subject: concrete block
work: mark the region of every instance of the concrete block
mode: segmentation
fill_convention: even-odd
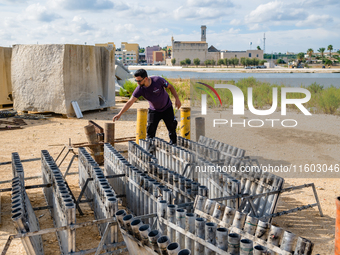
[[[117,80],[117,83],[119,87],[124,88],[124,84],[125,80]],[[116,84],[116,86],[117,86],[117,85]]]
[[[127,72],[129,73],[130,72],[127,67],[125,67],[123,63],[121,63],[123,62],[117,59],[115,61],[116,66],[117,65],[118,65]]]
[[[6,47],[0,47],[0,106],[6,104],[11,104],[13,103],[12,96],[11,73],[11,64],[12,48]]]
[[[118,81],[121,80],[125,80],[131,78],[133,78],[133,76],[129,71],[129,70],[125,68],[125,67],[121,65],[116,62],[115,69],[115,74]]]
[[[77,101],[81,111],[91,110],[109,107],[115,105],[115,65],[114,50],[109,51],[103,47],[99,47],[83,45],[71,45],[52,44],[48,45],[14,45],[12,57],[12,82],[14,101],[14,108],[19,111],[53,112],[63,114],[70,116],[74,116],[74,111],[70,101]]]

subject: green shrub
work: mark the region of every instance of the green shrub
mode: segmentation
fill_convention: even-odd
[[[187,80],[175,79],[169,79],[163,76],[164,80],[165,79],[174,86],[175,89],[179,98],[182,103],[186,100],[190,99],[190,83],[188,79]],[[174,100],[174,98],[170,90],[167,88],[166,90],[169,95],[171,100]]]
[[[211,60],[206,60],[205,59],[204,64],[207,66],[211,65]]]
[[[200,65],[200,59],[198,58],[196,58],[192,61],[195,63],[193,64],[197,66]]]
[[[129,97],[129,98],[131,97],[134,90],[135,90],[138,85],[137,83],[130,80],[126,80],[124,83],[123,88],[120,88],[119,93],[120,96]],[[144,99],[142,96],[137,99],[142,100]]]
[[[184,60],[187,65],[191,65],[191,60],[188,58],[187,58]]]
[[[316,93],[314,94],[318,93],[321,93],[324,87],[324,86],[321,85],[316,83],[315,81],[314,83],[308,86],[307,89],[312,93]]]
[[[318,99],[318,105],[324,113],[329,114],[333,114],[337,113],[338,109],[340,106],[340,89],[335,88],[335,87],[332,86],[328,88],[322,91],[322,92]]]

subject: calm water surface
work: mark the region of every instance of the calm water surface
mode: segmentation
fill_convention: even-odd
[[[196,79],[228,80],[233,80],[237,81],[243,78],[253,77],[260,81],[265,82],[269,82],[273,84],[298,87],[302,86],[308,86],[315,82],[325,87],[334,86],[340,88],[340,73],[222,73],[216,72],[212,73],[206,72],[175,71],[159,70],[147,70],[148,74],[150,75],[164,76],[168,78],[181,78],[185,79],[189,78]],[[135,70],[131,71],[134,72]]]

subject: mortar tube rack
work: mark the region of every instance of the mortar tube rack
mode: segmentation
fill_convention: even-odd
[[[94,225],[106,223],[109,223],[114,226],[118,224],[115,218],[109,218],[107,219],[103,219],[90,221],[82,223],[72,224],[64,226],[45,229],[33,232],[19,233],[14,235],[10,235],[8,238],[4,248],[1,254],[1,255],[5,255],[7,252],[9,248],[12,241],[17,238],[22,238],[36,236],[51,233],[58,231],[69,230],[73,230]],[[95,250],[100,252],[103,249],[116,248],[116,247],[125,246],[125,242],[119,242],[121,243],[117,243],[108,245],[103,245],[101,250],[97,248],[101,248],[98,246]],[[145,219],[155,217],[158,215],[156,214],[151,214],[147,215],[137,216],[135,218],[141,219]],[[85,254],[92,253],[94,249],[90,249],[81,251],[75,252],[71,253],[73,254]],[[118,251],[116,252],[122,252],[122,250]],[[104,236],[103,236],[101,240],[102,240]]]

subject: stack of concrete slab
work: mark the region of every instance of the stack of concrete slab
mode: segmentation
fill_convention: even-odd
[[[14,100],[14,108],[19,111],[53,112],[70,116],[74,116],[74,111],[71,101],[77,101],[81,111],[99,109],[114,106],[115,102],[115,55],[114,50],[108,50],[104,47],[100,47],[81,45],[70,45],[52,44],[50,45],[14,45],[12,56],[12,84]]]
[[[11,104],[13,104],[12,95],[11,74],[11,64],[12,48],[6,47],[0,47],[0,109],[2,105]]]
[[[123,88],[123,86],[126,80],[133,78],[133,74],[131,74],[129,70],[125,67],[121,61],[117,60],[115,62],[115,67],[116,85],[116,91],[119,91],[120,88]]]

